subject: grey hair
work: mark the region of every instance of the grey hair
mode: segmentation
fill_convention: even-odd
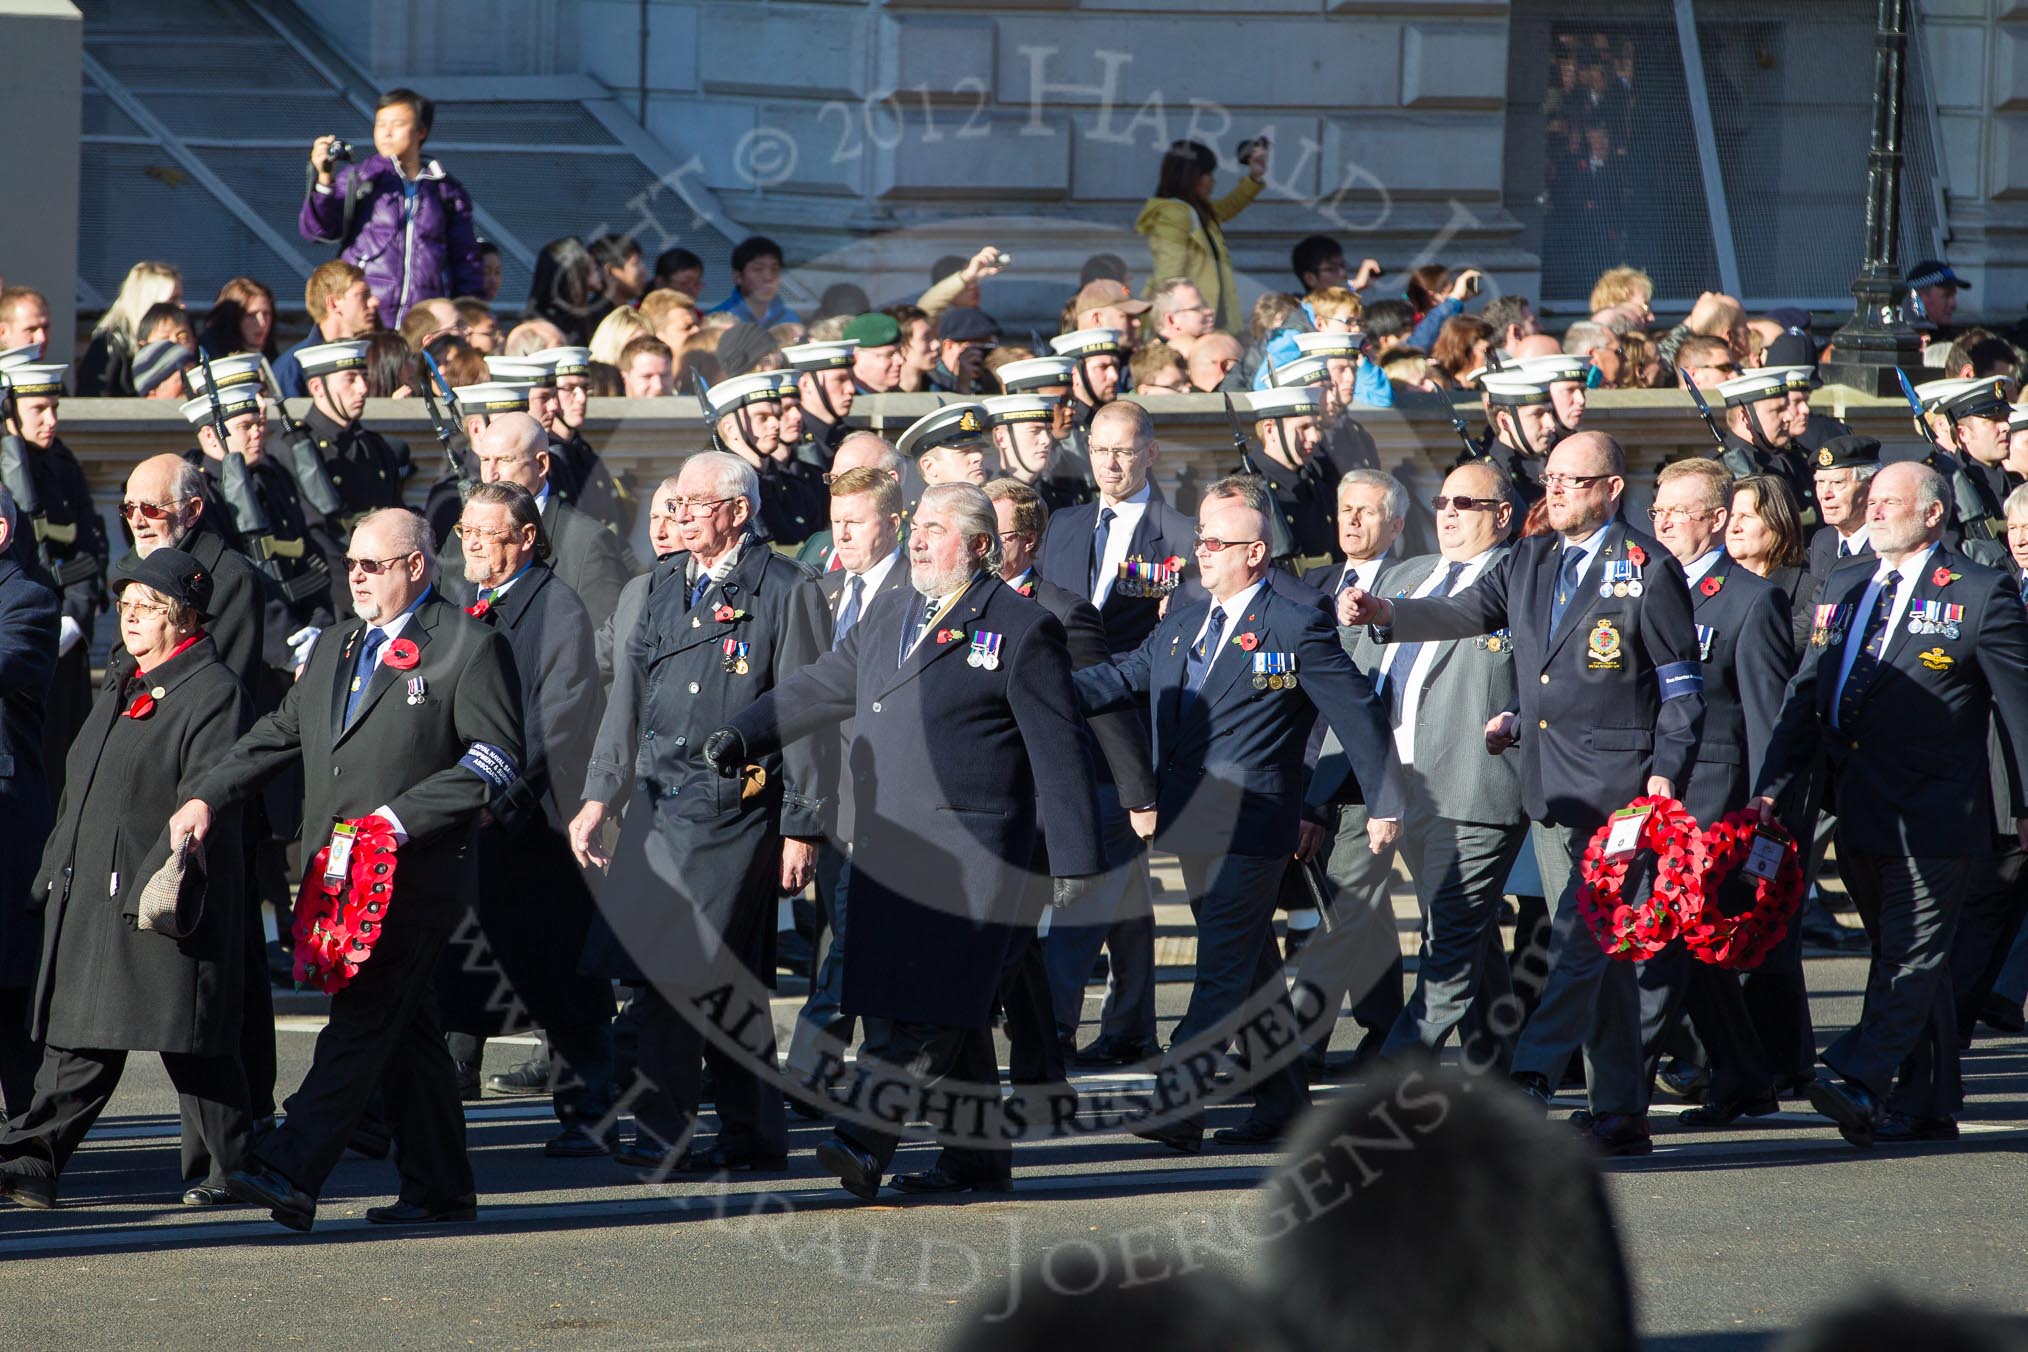
[[[536,530],[534,554],[536,558],[546,560],[551,552],[535,497],[522,485],[513,481],[501,480],[473,485],[465,501],[466,505],[498,505],[507,508],[514,527],[534,526]]]
[[[1909,462],[1917,471],[1915,489],[1915,507],[1918,514],[1925,514],[1931,505],[1946,506],[1946,484],[1942,475],[1927,465],[1919,462]]]
[[[1259,514],[1265,522],[1271,518],[1269,491],[1263,478],[1249,474],[1232,474],[1215,482],[1204,492],[1204,500],[1220,499],[1238,501],[1242,506]]]
[[[1518,504],[1513,478],[1497,461],[1487,457],[1476,457],[1456,467],[1452,472],[1461,469],[1474,469],[1490,475],[1496,486],[1496,495],[1510,503]]]
[[[1394,475],[1376,469],[1360,468],[1345,473],[1337,483],[1337,500],[1341,502],[1347,489],[1353,487],[1368,487],[1382,490],[1386,495],[1386,504],[1389,518],[1403,521],[1409,504],[1409,491]]]
[[[173,482],[172,493],[179,503],[195,498],[203,498],[206,494],[206,481],[202,469],[186,461],[182,463]]]
[[[704,451],[692,455],[683,463],[686,471],[695,465],[712,475],[718,486],[716,491],[744,498],[748,504],[750,517],[757,519],[760,509],[760,483],[757,471],[740,457],[726,452]]]
[[[419,552],[425,560],[425,580],[433,580],[437,573],[435,552],[429,521],[409,507],[389,507],[371,511],[354,526],[354,533],[367,526],[385,523],[392,532],[394,545],[401,555]]]
[[[1612,333],[1605,325],[1588,320],[1579,320],[1570,325],[1564,337],[1563,350],[1566,355],[1583,355],[1594,349],[1606,346]]]
[[[2003,505],[2003,514],[2010,521],[2019,516],[2028,518],[2028,482],[2015,487],[2009,494]],[[4,498],[0,498],[0,506],[12,507]]]
[[[4,521],[11,540],[18,530],[19,518],[18,508],[13,497],[4,485],[0,485],[0,521]]]
[[[902,463],[900,455],[892,443],[878,434],[868,430],[860,429],[848,433],[839,443],[833,460],[849,446],[864,441],[875,442],[880,448],[879,456],[875,467],[897,478],[901,477]]]
[[[993,502],[980,486],[967,482],[949,482],[926,488],[916,511],[918,518],[930,508],[947,506],[954,515],[961,530],[968,536],[983,535],[988,542],[986,553],[979,561],[979,566],[997,575],[1003,558],[997,515]]]

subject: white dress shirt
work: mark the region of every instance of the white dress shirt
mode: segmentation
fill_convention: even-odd
[[[1393,666],[1404,645],[1390,644],[1385,649],[1375,685],[1384,709],[1388,706],[1387,686],[1395,679],[1404,679],[1401,724],[1392,730],[1399,760],[1404,766],[1413,764],[1416,724],[1422,690],[1429,670],[1444,646],[1444,641],[1427,641],[1422,644],[1412,668],[1405,673],[1395,674]],[[1467,561],[1450,594],[1455,595],[1478,579],[1493,557],[1494,549],[1490,548]],[[1453,561],[1439,559],[1428,575],[1410,594],[1415,598],[1430,596],[1440,586]]]
[[[1845,684],[1863,647],[1862,640],[1867,621],[1876,605],[1884,580],[1890,572],[1897,573],[1899,578],[1884,630],[1887,637],[1883,646],[1883,655],[1901,621],[1914,588],[1929,568],[1936,546],[1932,545],[1904,560],[1898,567],[1881,560],[1851,619],[1842,656],[1837,682],[1831,694],[1830,707],[1833,725],[1837,726],[1837,713]]]
[[[1102,607],[1118,574],[1120,564],[1127,558],[1132,539],[1151,499],[1151,487],[1145,484],[1138,492],[1116,503],[1107,504],[1102,498],[1098,504],[1101,513],[1109,509],[1115,513],[1115,519],[1109,523],[1105,549],[1099,561],[1098,578],[1090,599],[1095,607]],[[1095,516],[1093,530],[1095,536],[1097,520]]]
[[[1685,566],[1686,579],[1689,585],[1694,587],[1709,573],[1719,560],[1725,557],[1725,551],[1721,548],[1713,548]]]

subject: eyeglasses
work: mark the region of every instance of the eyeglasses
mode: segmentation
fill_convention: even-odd
[[[149,521],[163,521],[178,512],[178,504],[162,504],[147,502],[122,501],[119,508],[122,518],[130,520],[137,516]]]
[[[1224,540],[1213,537],[1207,537],[1199,534],[1194,537],[1195,546],[1209,553],[1217,553],[1231,547],[1248,545],[1262,541],[1257,539],[1245,540]]]
[[[139,619],[151,617],[158,618],[167,615],[169,607],[163,604],[140,601],[122,601],[115,602],[115,609],[121,618],[130,618]]]
[[[417,555],[415,551],[406,554],[384,559],[370,559],[347,557],[343,560],[347,573],[358,571],[367,575],[377,575],[387,570],[396,564],[403,563]]]
[[[1139,453],[1138,447],[1105,447],[1094,445],[1089,447],[1088,454],[1092,460],[1104,460],[1132,461]]]
[[[1476,498],[1458,495],[1436,495],[1430,500],[1433,510],[1440,512],[1452,507],[1459,511],[1493,511],[1503,504],[1504,499],[1496,498]]]
[[[506,540],[516,537],[518,533],[516,529],[494,530],[468,526],[460,522],[452,525],[452,532],[459,539],[475,538],[483,540]]]
[[[1572,475],[1556,473],[1542,475],[1540,481],[1545,488],[1551,489],[1576,490],[1615,477],[1611,474],[1581,475]]]
[[[672,514],[677,519],[698,515],[709,515],[719,507],[736,499],[732,497],[708,500],[674,497],[666,500]]]
[[[1711,514],[1716,509],[1696,509],[1680,507],[1670,508],[1651,508],[1649,514],[1652,521],[1658,524],[1663,524],[1675,520],[1694,520]]]

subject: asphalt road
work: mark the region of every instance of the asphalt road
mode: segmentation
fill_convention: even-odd
[[[1020,1148],[1017,1193],[1005,1201],[860,1206],[808,1162],[822,1127],[797,1123],[792,1177],[763,1184],[650,1184],[606,1161],[550,1162],[539,1151],[550,1130],[545,1101],[493,1100],[470,1105],[471,1142],[483,1198],[479,1224],[424,1234],[394,1234],[363,1221],[364,1208],[392,1199],[393,1166],[348,1156],[331,1179],[313,1236],[294,1237],[252,1210],[191,1213],[176,1205],[174,1099],[157,1063],[138,1055],[107,1115],[63,1181],[63,1204],[51,1213],[0,1206],[0,1348],[148,1347],[153,1352],[262,1346],[825,1349],[840,1352],[930,1348],[1022,1262],[1064,1245],[1091,1245],[1146,1265],[1211,1261],[1245,1273],[1267,1156],[1215,1151],[1187,1160],[1123,1135]],[[2028,1191],[2019,1184],[2028,1127],[2028,1039],[1984,1040],[1966,1062],[1973,1103],[1959,1144],[1858,1153],[1799,1101],[1738,1131],[1700,1135],[1676,1132],[1669,1107],[1658,1107],[1655,1155],[1608,1165],[1609,1184],[1636,1275],[1641,1325],[1655,1349],[1751,1348],[1846,1294],[1887,1288],[2018,1316],[2028,1310]],[[1810,962],[1820,1038],[1855,1018],[1864,964],[1850,958]],[[281,1033],[284,1086],[306,1067],[317,1019],[292,1016]],[[1180,1012],[1184,986],[1162,986],[1164,1025]],[[488,1068],[509,1065],[524,1049],[494,1042]],[[931,1147],[910,1146],[895,1168],[925,1167]]]

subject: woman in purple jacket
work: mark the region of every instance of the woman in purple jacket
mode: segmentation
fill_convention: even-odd
[[[318,137],[311,150],[311,180],[299,217],[299,232],[305,239],[340,245],[339,257],[362,268],[384,322],[395,326],[421,300],[478,294],[483,284],[481,254],[468,193],[435,159],[424,161],[421,149],[430,131],[435,105],[414,91],[398,88],[385,92],[377,102],[373,125],[374,156],[339,169],[331,157],[337,136]]]

